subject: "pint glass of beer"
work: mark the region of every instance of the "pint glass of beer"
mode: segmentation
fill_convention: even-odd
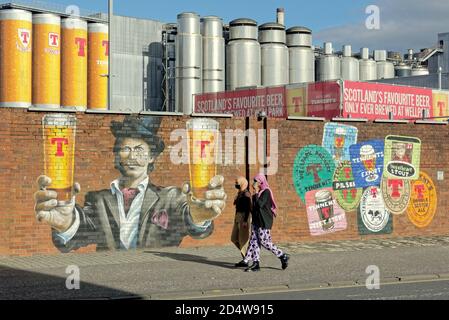
[[[316,193],[315,197],[317,210],[322,223],[323,230],[328,230],[334,228],[335,223],[331,220],[334,216],[334,202],[333,197],[331,192],[327,190],[323,190]]]
[[[217,175],[217,169],[219,128],[219,124],[216,120],[202,118],[200,119],[193,119],[187,122],[187,129],[188,135],[190,182],[193,194],[193,196],[199,199],[204,198],[204,194],[207,190],[211,179]]]
[[[368,174],[366,181],[371,182],[372,182],[378,179],[378,177],[376,174],[376,161],[377,159],[375,149],[370,145],[365,145],[360,149],[360,154],[361,160]]]
[[[337,160],[341,160],[342,156],[343,158],[343,153],[345,144],[346,136],[346,131],[343,127],[338,127],[336,130],[334,138],[335,158]]]
[[[76,132],[76,120],[75,116],[59,114],[44,115],[43,122],[44,155],[45,167],[45,175],[52,179],[52,183],[48,189],[57,192],[58,206],[64,206],[71,202],[73,195],[74,173],[75,140]]]

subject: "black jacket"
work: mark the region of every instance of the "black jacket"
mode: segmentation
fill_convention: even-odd
[[[149,183],[143,203],[139,225],[138,248],[157,248],[171,246],[179,246],[184,237],[188,235],[196,239],[204,239],[213,233],[213,224],[205,231],[196,230],[191,219],[186,197],[179,188],[173,187],[164,188],[155,186]],[[74,238],[64,246],[54,231],[53,236],[54,243],[61,252],[69,252],[93,244],[97,245],[97,250],[120,250],[120,222],[117,198],[108,190],[87,193],[84,207],[76,206],[77,210],[80,214],[80,227]],[[165,211],[168,215],[169,221],[167,229],[154,224],[151,219],[154,214]]]
[[[269,190],[265,190],[259,198],[256,194],[253,197],[253,201],[252,220],[254,227],[261,228],[271,230],[273,225],[273,222],[272,203]]]
[[[250,214],[252,210],[252,202],[251,195],[248,190],[244,190],[246,191],[240,191],[237,196],[234,202],[235,208],[236,206],[236,213],[244,213],[244,222],[248,222],[248,219]]]

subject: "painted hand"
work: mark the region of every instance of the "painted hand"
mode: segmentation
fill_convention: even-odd
[[[224,182],[224,176],[215,176],[209,183],[208,191],[205,192],[204,199],[199,199],[194,196],[189,183],[184,183],[182,190],[187,197],[187,201],[190,208],[190,212],[193,222],[198,225],[201,225],[208,221],[214,220],[221,215],[225,207],[227,196],[223,188]]]
[[[73,198],[70,204],[62,206],[58,206],[57,195],[56,191],[46,190],[51,185],[52,179],[46,176],[40,176],[37,181],[40,190],[36,192],[34,196],[35,202],[35,211],[36,217],[39,222],[45,222],[55,230],[60,233],[67,231],[73,223],[75,204],[75,196]],[[75,194],[80,193],[80,186],[77,182],[74,186]]]

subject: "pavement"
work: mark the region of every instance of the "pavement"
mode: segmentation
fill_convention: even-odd
[[[290,267],[282,272],[279,260],[266,251],[262,253],[261,272],[248,274],[232,266],[239,260],[238,251],[232,246],[221,247],[152,249],[123,252],[103,252],[88,254],[71,254],[51,256],[16,257],[0,257],[0,300],[23,299],[51,300],[56,299],[135,299],[164,300],[239,297],[252,297],[259,294],[288,293],[278,297],[296,297],[293,293],[336,288],[365,288],[365,282],[368,277],[367,266],[378,266],[381,285],[393,284],[415,283],[425,281],[449,281],[449,236],[445,237],[418,237],[398,239],[374,239],[359,241],[339,241],[312,243],[285,244],[279,246],[291,255]],[[74,266],[79,268],[80,290],[69,290],[66,286]]]

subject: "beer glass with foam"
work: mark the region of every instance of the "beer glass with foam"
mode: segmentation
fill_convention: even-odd
[[[48,189],[57,192],[58,205],[63,206],[70,203],[73,196],[74,174],[75,143],[76,131],[76,120],[75,116],[60,114],[52,114],[44,116],[43,121],[44,157],[44,167],[45,175],[51,178],[52,182]]]

